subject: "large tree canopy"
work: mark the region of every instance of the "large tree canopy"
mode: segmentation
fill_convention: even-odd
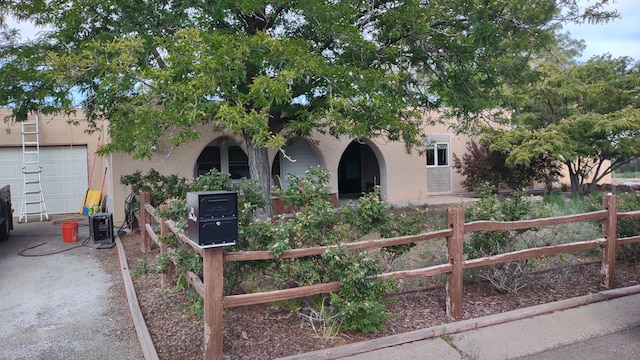
[[[2,46],[0,77],[0,105],[12,105],[16,119],[23,119],[29,111],[72,111],[75,96],[81,98],[89,123],[108,118],[111,141],[103,150],[129,152],[138,157],[148,156],[158,137],[169,135],[172,145],[177,146],[200,136],[194,126],[209,123],[213,129],[226,128],[246,139],[251,175],[261,181],[266,195],[269,190],[269,169],[266,148],[282,146],[288,137],[309,135],[313,129],[357,137],[384,136],[391,140],[402,140],[410,147],[422,143],[420,109],[444,104],[456,115],[470,115],[501,106],[503,85],[520,83],[529,79],[531,55],[549,48],[554,41],[556,25],[565,21],[602,21],[618,15],[603,8],[609,0],[600,0],[588,8],[579,8],[576,0],[480,0],[382,1],[360,0],[341,1],[239,0],[200,1],[162,0],[79,0],[75,1],[1,0],[0,11],[51,29],[33,43]]]
[[[637,157],[640,152],[640,64],[627,57],[613,58],[609,55],[595,56],[584,64],[559,62],[555,57],[537,64],[536,69],[542,75],[539,80],[514,90],[514,95],[522,101],[511,119],[512,129],[494,132],[491,136],[494,149],[506,149],[511,151],[507,162],[525,164],[539,156],[548,155],[565,164],[569,170],[572,192],[582,192],[590,190],[585,184],[592,186],[616,169]]]

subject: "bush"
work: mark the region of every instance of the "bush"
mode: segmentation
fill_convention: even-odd
[[[518,189],[529,186],[535,181],[544,184],[547,190],[551,191],[554,183],[558,181],[561,174],[562,165],[558,161],[553,161],[549,155],[544,155],[532,160],[528,166],[523,164],[507,165],[506,161],[509,151],[492,151],[487,141],[476,142],[472,140],[466,144],[467,152],[460,158],[453,154],[453,168],[464,177],[462,184],[467,191],[473,191],[477,184],[487,183],[493,188],[497,189],[503,186]]]
[[[377,332],[385,328],[385,322],[393,315],[387,310],[386,305],[391,299],[384,297],[387,293],[395,289],[395,283],[391,280],[374,280],[370,278],[379,273],[379,268],[377,263],[373,258],[362,252],[347,253],[341,246],[331,251],[326,252],[323,257],[327,264],[327,275],[329,281],[340,281],[341,289],[336,293],[330,293],[330,304],[334,306],[337,312],[341,317],[343,328],[347,330],[359,330],[363,332]]]
[[[522,191],[514,192],[511,198],[500,201],[491,186],[485,185],[476,189],[481,196],[480,200],[472,204],[467,211],[465,222],[483,220],[508,221],[518,221],[526,218],[531,209],[531,203],[526,200],[526,193]],[[518,241],[517,237],[523,231],[492,231],[490,232],[474,232],[464,244],[464,250],[469,258],[477,258],[491,256],[518,250]],[[525,286],[528,275],[527,266],[527,260],[523,261],[486,266],[480,269],[480,277],[487,279],[498,291],[514,293]]]
[[[277,257],[289,249],[318,246],[324,246],[353,241],[370,232],[389,226],[388,206],[379,200],[379,189],[361,197],[355,205],[343,207],[337,214],[327,196],[331,192],[328,185],[329,173],[323,168],[310,168],[302,178],[288,177],[289,188],[278,191],[277,195],[288,205],[297,210],[294,216],[289,218],[282,216],[273,219],[269,222],[254,222],[252,233],[257,246],[273,251]],[[378,331],[384,328],[384,323],[390,315],[386,309],[387,300],[383,296],[392,288],[390,283],[370,279],[382,271],[378,259],[365,252],[346,252],[343,248],[339,247],[320,256],[291,259],[284,259],[274,262],[265,269],[280,287],[295,287],[333,281],[340,281],[342,287],[339,292],[328,296],[318,296],[311,306],[316,314],[322,313],[331,318],[338,316],[340,326],[344,329],[357,329],[364,332]]]
[[[383,237],[415,234],[425,229],[427,224],[426,209],[413,209],[415,216],[395,216],[389,213],[389,206],[380,200],[379,188],[363,196],[352,206],[347,206],[336,212],[329,200],[328,171],[321,168],[310,168],[302,178],[288,177],[289,188],[278,191],[276,195],[292,208],[296,209],[296,213],[289,217],[281,216],[266,220],[254,220],[251,215],[253,210],[264,205],[264,200],[259,195],[257,184],[252,181],[231,182],[228,176],[215,170],[190,182],[175,181],[182,186],[164,187],[171,182],[156,173],[143,177],[138,173],[126,179],[143,189],[158,192],[152,186],[159,186],[167,191],[162,198],[171,204],[171,210],[164,216],[170,216],[184,224],[186,215],[185,191],[222,190],[238,191],[240,204],[239,237],[236,245],[225,250],[232,251],[270,250],[278,257],[290,249],[341,244],[357,240],[369,233],[376,233]],[[386,307],[389,299],[384,296],[394,288],[393,282],[373,280],[376,275],[382,273],[388,264],[411,248],[413,244],[386,248],[381,252],[349,252],[339,246],[323,255],[296,259],[279,259],[275,261],[229,262],[225,264],[225,294],[246,292],[245,286],[262,287],[266,285],[275,285],[280,288],[290,288],[326,282],[340,281],[342,290],[333,294],[313,297],[312,306],[315,313],[321,313],[333,319],[338,316],[340,320],[335,322],[345,329],[357,329],[364,332],[378,331],[384,328],[385,321],[391,316]],[[186,246],[181,246],[175,256],[179,260],[178,271],[186,269],[202,275],[202,262],[199,255]]]
[[[619,246],[618,245],[617,254],[618,259],[627,264],[636,265],[640,263],[640,243],[635,243]],[[619,193],[617,196],[617,212],[622,212],[635,211],[640,209],[640,195],[637,193]],[[617,230],[617,237],[620,238],[640,235],[640,218],[634,218],[618,219]]]
[[[182,198],[186,197],[187,181],[184,177],[179,179],[177,175],[163,176],[153,168],[147,174],[143,175],[138,170],[134,174],[121,176],[120,181],[122,185],[131,186],[140,191],[148,191],[151,195],[151,205],[156,206],[166,203],[168,199],[175,198]]]
[[[340,214],[341,220],[350,225],[355,231],[355,237],[359,237],[377,230],[379,232],[390,223],[391,217],[388,211],[390,207],[386,203],[380,200],[380,189],[377,185],[372,192],[362,195],[355,205],[347,205],[342,208]]]
[[[152,168],[146,175],[142,175],[140,171],[121,177],[121,184],[133,186],[140,191],[149,191],[151,195],[151,204],[157,208],[160,204],[168,204],[170,209],[159,216],[175,220],[177,229],[186,230],[187,208],[186,193],[192,191],[213,191],[217,190],[234,191],[238,193],[239,211],[238,217],[240,228],[244,229],[247,224],[251,223],[254,210],[265,207],[266,201],[259,192],[259,185],[256,181],[244,179],[232,182],[228,174],[224,174],[215,169],[191,181],[174,175],[164,176]],[[260,267],[259,262],[247,267],[247,263],[234,262],[225,263],[225,290],[227,294],[236,289],[248,278],[253,271]],[[181,274],[183,270],[190,270],[197,274],[202,274],[202,257],[188,246],[181,243],[177,243],[176,255],[178,274]],[[227,251],[237,251],[248,250],[252,247],[241,230],[236,245]],[[161,258],[156,261],[164,265],[166,259]]]

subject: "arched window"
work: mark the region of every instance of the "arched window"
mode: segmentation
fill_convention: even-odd
[[[204,148],[196,162],[194,172],[195,177],[205,174],[214,168],[221,172],[230,174],[231,179],[251,178],[248,163],[248,157],[241,147],[234,143],[231,139],[215,139]]]

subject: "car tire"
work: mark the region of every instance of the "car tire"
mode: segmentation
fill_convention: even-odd
[[[4,219],[0,225],[0,241],[4,241],[8,239],[9,237],[9,233],[11,225],[11,217],[10,219],[11,214],[9,208],[8,210],[6,204],[0,204],[0,213],[3,213],[3,217]]]

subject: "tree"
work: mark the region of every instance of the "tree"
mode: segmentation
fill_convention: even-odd
[[[581,193],[590,191],[592,187],[613,171],[634,159],[640,151],[640,65],[627,57],[613,58],[609,55],[595,56],[583,64],[572,63],[564,64],[554,59],[546,60],[535,67],[542,75],[540,80],[515,90],[514,94],[523,100],[512,118],[513,129],[492,132],[492,148],[510,151],[507,162],[528,164],[532,159],[542,155],[549,155],[565,164],[569,172],[572,192]]]
[[[508,152],[504,150],[491,150],[490,145],[486,139],[481,139],[477,142],[471,139],[466,145],[466,152],[460,157],[453,155],[453,166],[457,172],[464,176],[462,184],[466,190],[471,192],[476,191],[478,186],[489,184],[492,189],[498,190],[502,184],[517,190],[523,189],[535,181],[544,184],[547,191],[551,191],[553,183],[561,176],[561,164],[546,154],[530,159],[529,163],[507,164]]]
[[[500,105],[502,85],[521,82],[529,72],[530,54],[543,50],[554,40],[553,25],[563,21],[604,21],[617,16],[617,12],[603,10],[608,0],[604,0],[582,10],[575,0],[519,0],[353,1],[223,0],[211,2],[171,0],[75,1],[7,0],[0,2],[1,11],[52,29],[35,42],[6,48],[2,53],[0,105],[13,105],[16,120],[24,119],[28,112],[38,109],[51,112],[73,111],[75,95],[80,95],[90,125],[107,118],[111,141],[101,151],[123,151],[138,157],[147,157],[159,137],[168,135],[174,147],[200,137],[194,126],[208,123],[213,130],[224,128],[245,138],[251,175],[260,181],[265,196],[269,195],[270,181],[267,148],[282,146],[288,138],[308,136],[315,129],[335,135],[348,135],[354,138],[384,136],[392,141],[404,141],[408,148],[423,144],[422,119],[418,110],[446,104],[454,115],[472,115]]]

